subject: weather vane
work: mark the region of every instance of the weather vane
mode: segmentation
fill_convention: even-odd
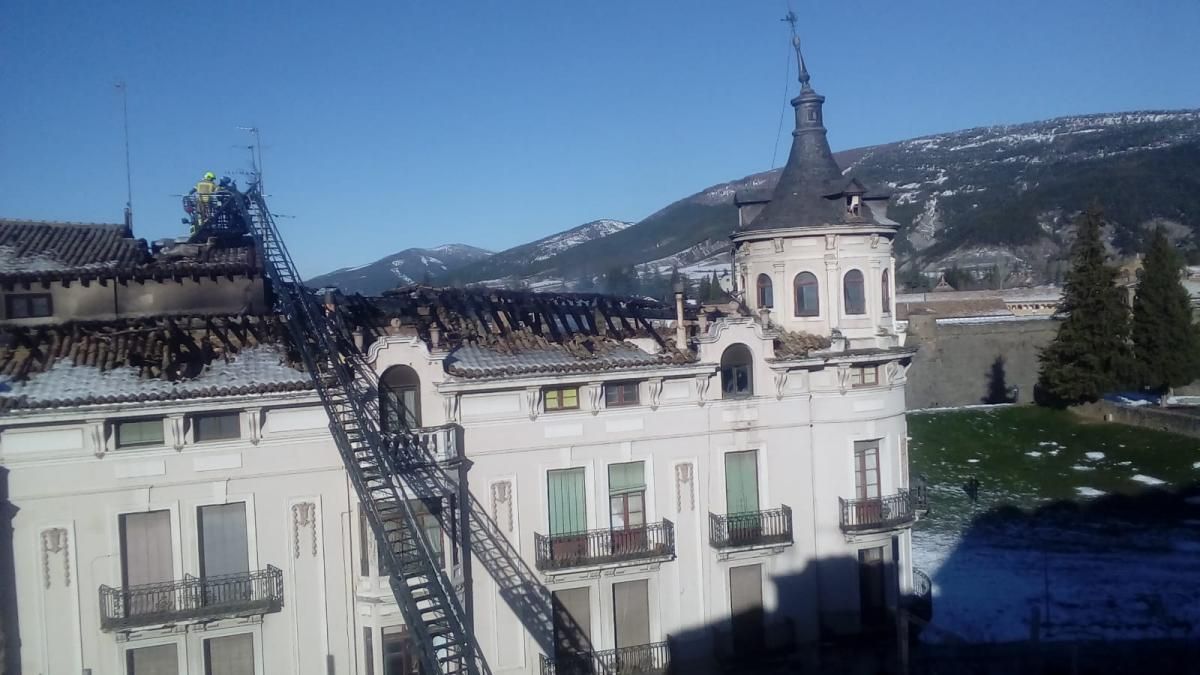
[[[801,51],[801,43],[796,28],[798,18],[794,12],[790,8],[787,14],[781,21],[789,24],[792,36],[792,44],[796,54],[799,74],[799,80],[803,86],[807,86],[810,79]]]

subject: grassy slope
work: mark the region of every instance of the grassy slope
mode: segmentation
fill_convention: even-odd
[[[1003,408],[910,414],[908,418],[912,475],[925,474],[930,481],[934,512],[918,529],[961,529],[973,514],[1005,503],[1029,509],[1054,500],[1081,500],[1078,487],[1088,487],[1108,493],[1136,493],[1148,487],[1131,479],[1139,473],[1166,481],[1162,488],[1181,487],[1200,479],[1200,470],[1192,466],[1200,460],[1200,440],[1167,433],[1113,424],[1082,423],[1069,413],[1034,407]],[[981,482],[978,505],[972,505],[962,487],[973,475]],[[1089,460],[1086,452],[1104,452],[1104,459]],[[1027,452],[1041,452],[1039,457],[1030,457]],[[1076,470],[1074,466],[1087,467],[1091,470]]]

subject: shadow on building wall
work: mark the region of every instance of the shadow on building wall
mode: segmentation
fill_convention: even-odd
[[[14,560],[13,527],[12,523],[18,509],[9,501],[8,470],[0,465],[0,675],[21,673],[20,640],[17,621],[16,588]]]

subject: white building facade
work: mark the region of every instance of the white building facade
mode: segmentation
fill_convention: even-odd
[[[911,355],[894,323],[894,225],[885,215],[886,198],[841,175],[825,141],[821,103],[802,68],[792,154],[771,195],[738,195],[743,224],[734,235],[734,275],[745,302],[725,308],[667,308],[635,299],[417,287],[346,306],[346,321],[389,397],[441,459],[463,471],[470,496],[417,504],[426,536],[462,596],[484,655],[493,673],[576,672],[597,664],[623,672],[663,670],[670,664],[786,657],[799,643],[887,627],[913,589],[910,531],[923,503],[908,474],[904,390]],[[111,231],[115,243],[86,254],[50,246],[0,272],[4,302],[0,447],[7,488],[12,580],[4,594],[8,659],[26,673],[392,674],[417,672],[417,661],[320,406],[275,317],[237,314],[269,303],[248,241],[205,244],[180,256],[133,260],[131,233]],[[90,324],[71,324],[70,290],[145,287],[153,302],[89,310]],[[192,317],[194,298],[172,306],[174,287],[222,280],[237,287],[229,303]],[[69,225],[27,224],[15,237],[72,240]],[[56,296],[39,293],[49,274]]]

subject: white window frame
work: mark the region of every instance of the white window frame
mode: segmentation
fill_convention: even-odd
[[[262,631],[261,624],[243,624],[227,627],[189,632],[189,657],[188,662],[190,669],[181,671],[181,675],[188,673],[205,673],[204,650],[204,640],[243,634],[250,634],[253,640],[255,675],[263,675],[265,670],[264,661]]]
[[[201,562],[199,515],[199,507],[223,505],[241,502],[245,503],[246,519],[246,532],[248,549],[248,565],[251,572],[262,569],[259,565],[259,558],[256,544],[257,540],[254,497],[252,493],[243,495],[235,494],[227,494],[221,499],[216,498],[196,501],[187,503],[191,508],[190,515],[191,535],[188,540],[190,547],[188,560],[191,573],[198,577],[200,576]]]
[[[168,635],[168,636],[131,640],[122,643],[118,643],[116,667],[113,672],[122,675],[127,675],[127,652],[146,647],[152,647],[175,643],[177,651],[177,666],[179,675],[187,675],[190,671],[188,666],[190,654],[188,648],[188,641],[184,635]]]
[[[144,513],[153,511],[166,510],[170,512],[172,533],[173,581],[182,580],[185,568],[180,517],[180,504],[177,500],[167,502],[152,502],[142,505],[125,505],[110,507],[108,520],[109,524],[109,540],[112,546],[112,550],[109,581],[108,585],[115,588],[123,587],[123,562],[120,541],[120,519],[122,515]],[[120,668],[124,668],[123,660]]]

